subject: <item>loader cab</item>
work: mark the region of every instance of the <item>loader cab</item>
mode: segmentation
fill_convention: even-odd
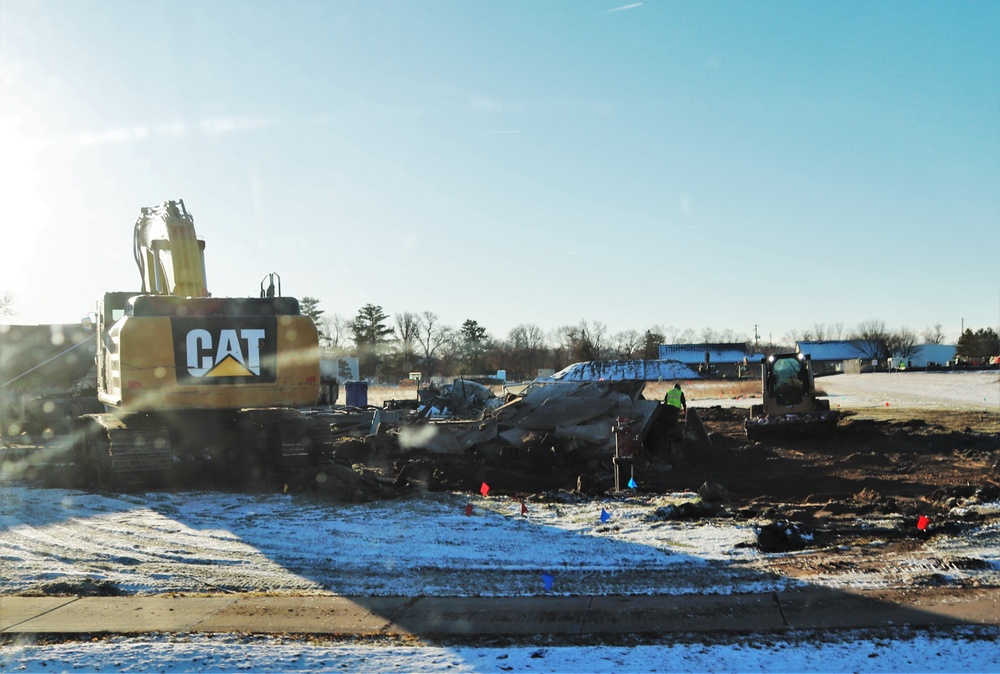
[[[811,376],[808,356],[800,353],[794,354],[778,354],[769,356],[766,362],[766,396],[781,406],[798,406],[808,399],[811,389]]]

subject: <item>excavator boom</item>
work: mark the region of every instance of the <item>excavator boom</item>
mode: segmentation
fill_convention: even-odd
[[[204,241],[197,238],[193,218],[187,211],[182,200],[165,202],[159,206],[142,208],[134,227],[134,254],[142,279],[142,294],[175,295],[186,297],[209,297],[204,260]]]

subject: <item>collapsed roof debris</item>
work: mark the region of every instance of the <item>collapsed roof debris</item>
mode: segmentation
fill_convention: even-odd
[[[378,409],[337,415],[337,426],[345,436],[334,452],[334,461],[370,475],[372,469],[382,473],[378,484],[395,488],[475,489],[488,477],[490,486],[499,491],[520,492],[578,488],[586,484],[598,489],[610,488],[616,438],[613,427],[624,424],[638,443],[657,442],[661,403],[642,398],[645,382],[633,380],[603,381],[535,381],[517,394],[509,393],[501,400],[486,386],[459,378],[449,385],[421,396],[426,402],[412,414]],[[373,497],[383,496],[381,489],[373,491]],[[355,488],[350,500],[359,498]],[[351,416],[364,418],[351,422]],[[358,449],[361,438],[364,450]]]
[[[686,365],[677,360],[608,360],[606,361],[590,361],[575,363],[554,374],[551,379],[558,381],[647,381],[700,379],[700,375]]]

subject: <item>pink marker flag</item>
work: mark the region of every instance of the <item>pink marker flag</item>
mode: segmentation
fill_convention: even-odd
[[[480,489],[481,494],[485,497],[488,493],[490,489],[489,485],[487,483],[483,482]]]
[[[927,528],[930,522],[929,518],[923,515],[918,517],[917,526],[918,530],[925,531]]]
[[[473,506],[471,504],[467,504],[466,507],[465,512],[466,516],[471,516],[473,510]]]

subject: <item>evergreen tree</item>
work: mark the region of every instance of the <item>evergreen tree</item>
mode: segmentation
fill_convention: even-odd
[[[1000,355],[1000,335],[990,327],[973,332],[971,329],[966,329],[959,338],[957,345],[956,355],[962,357],[984,362],[992,356]]]
[[[320,301],[316,298],[305,296],[299,300],[300,312],[312,319],[317,328],[321,342],[329,342],[329,336],[326,329],[326,320],[321,317],[325,313],[323,309],[319,309],[318,306]]]
[[[358,354],[361,376],[378,378],[381,373],[382,358],[390,338],[393,333],[393,329],[385,324],[389,317],[380,306],[368,303],[362,307],[351,324],[350,328],[353,332]]]
[[[470,374],[474,374],[478,371],[479,364],[486,347],[485,340],[488,333],[484,327],[479,325],[477,321],[468,318],[462,325],[459,333],[462,343],[463,358]]]
[[[389,318],[381,306],[374,305],[369,303],[361,307],[351,325],[351,329],[354,334],[355,341],[359,349],[366,347],[373,347],[388,341],[394,329],[385,325]]]

